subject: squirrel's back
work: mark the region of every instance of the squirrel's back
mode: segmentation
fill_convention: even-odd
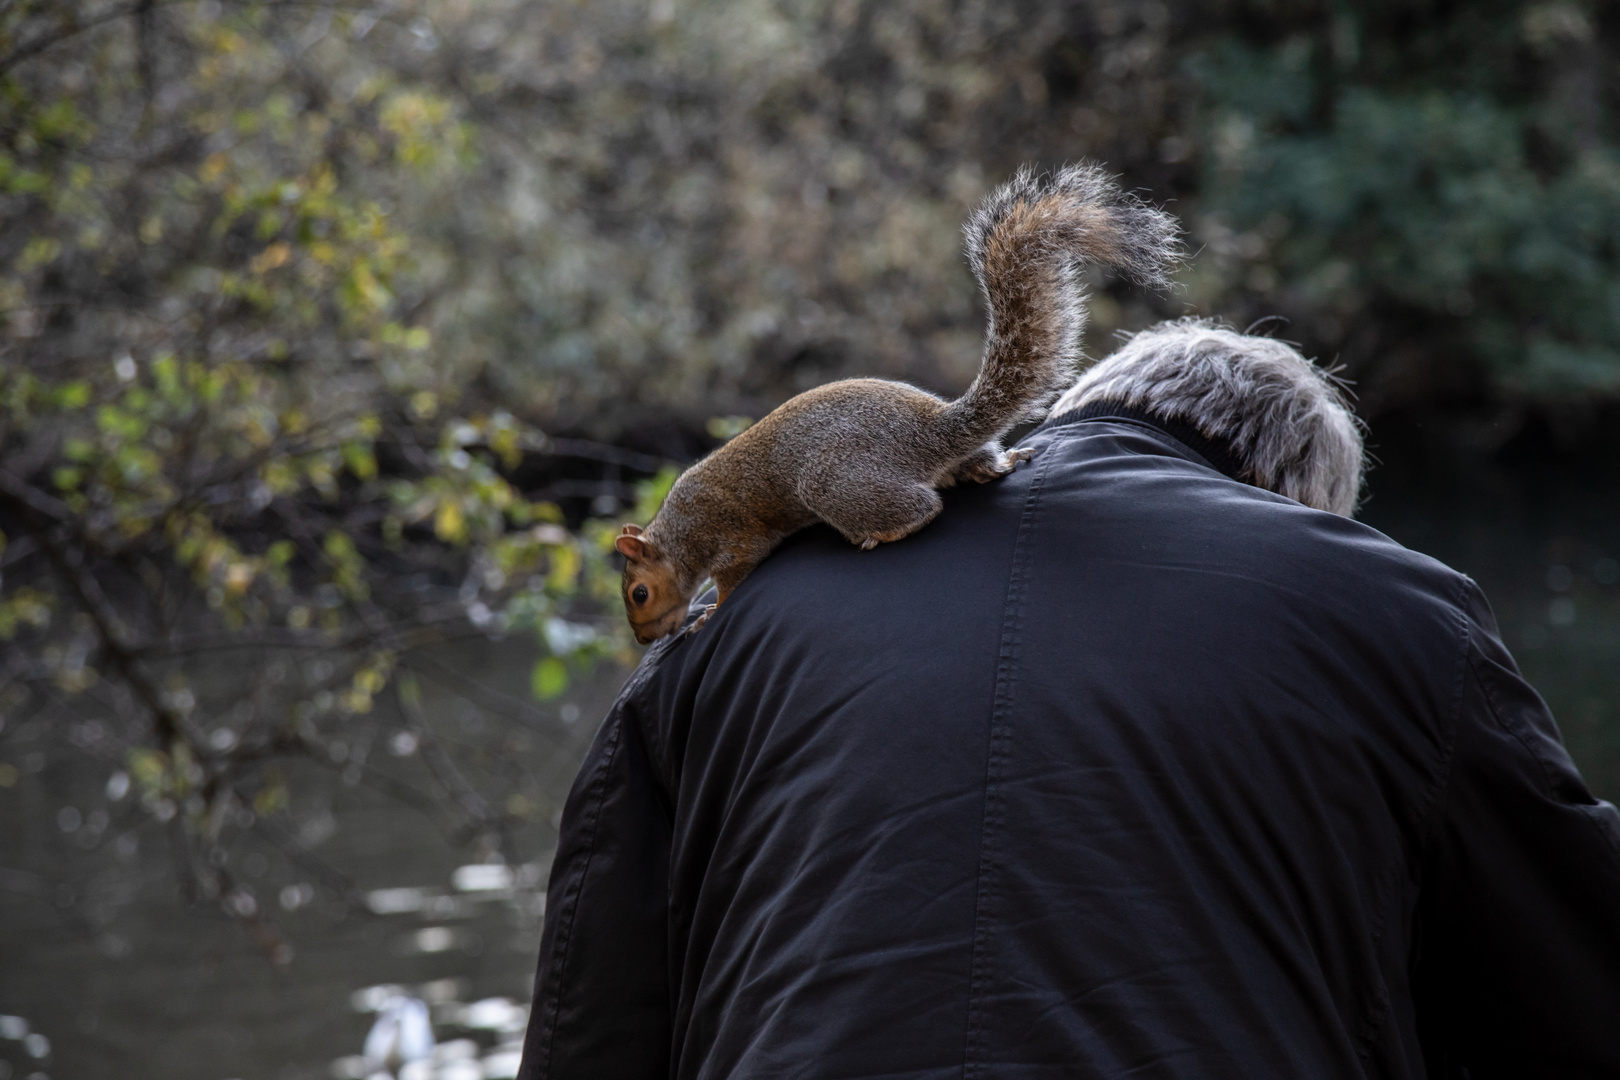
[[[986,482],[1008,474],[1028,451],[1003,452],[999,440],[1014,424],[1039,415],[1074,376],[1087,313],[1078,268],[1089,261],[1111,265],[1146,284],[1161,285],[1180,254],[1175,219],[1122,192],[1094,166],[1071,166],[1047,175],[1025,169],[987,198],[966,226],[969,260],[988,301],[989,314],[984,363],[970,388],[953,402],[906,384],[878,379],[854,379],[828,384],[792,398],[679,478],[660,512],[645,530],[629,524],[615,542],[627,559],[623,589],[628,614],[640,640],[649,641],[679,626],[679,614],[705,576],[713,576],[721,601],[789,533],[820,519],[863,548],[900,539],[927,525],[943,506],[937,489],[961,482]]]

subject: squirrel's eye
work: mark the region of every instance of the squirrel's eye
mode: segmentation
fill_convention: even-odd
[[[645,603],[648,598],[648,588],[644,585],[636,585],[630,594],[635,603],[640,604]]]

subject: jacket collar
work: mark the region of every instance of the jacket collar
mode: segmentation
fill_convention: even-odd
[[[1052,429],[1092,420],[1124,420],[1152,427],[1176,440],[1203,458],[1213,467],[1233,480],[1250,484],[1249,471],[1229,440],[1221,436],[1208,436],[1185,420],[1110,401],[1097,401],[1049,418],[1032,431],[1031,435]]]

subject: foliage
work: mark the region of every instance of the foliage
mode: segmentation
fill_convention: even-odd
[[[1270,4],[1262,41],[1227,31],[1201,49],[1190,63],[1205,91],[1210,150],[1203,192],[1205,208],[1257,237],[1248,270],[1257,288],[1308,319],[1306,329],[1325,347],[1340,349],[1378,396],[1374,408],[1431,393],[1449,377],[1422,367],[1481,363],[1499,390],[1539,394],[1606,393],[1620,389],[1620,168],[1610,90],[1613,22],[1577,3],[1498,2],[1466,5],[1372,4],[1324,13],[1320,5]]]
[[[384,696],[468,832],[498,849],[507,805],[548,805],[472,790],[418,705],[414,674],[424,646],[469,634],[529,634],[537,644],[536,693],[554,699],[583,665],[627,650],[623,631],[596,601],[616,594],[607,539],[569,530],[556,503],[526,496],[509,478],[527,457],[547,452],[546,435],[499,408],[458,409],[457,362],[437,351],[424,315],[440,297],[432,247],[400,228],[398,207],[445,199],[476,162],[467,129],[448,99],[350,51],[315,56],[274,6],[175,4],[138,35],[86,34],[41,64],[6,71],[0,158],[0,286],[7,329],[0,381],[0,640],[0,706],[13,722],[75,723],[112,715],[124,770],[147,813],[181,844],[194,893],[219,901],[275,949],[273,936],[216,849],[259,817],[287,812],[289,795],[278,759],[341,765],[346,780],[410,789],[366,759],[365,747],[388,735],[369,715]],[[11,8],[8,40],[27,42],[52,33],[53,19],[25,5]],[[314,17],[338,28],[351,18],[328,8]]]
[[[435,332],[491,359],[481,377],[521,414],[682,457],[696,446],[669,433],[669,418],[687,432],[715,413],[759,414],[792,393],[841,375],[882,374],[953,392],[977,366],[982,315],[960,252],[959,222],[988,187],[1021,163],[1097,158],[1184,217],[1198,254],[1178,293],[1147,298],[1099,274],[1090,349],[1107,349],[1112,333],[1190,310],[1239,323],[1279,313],[1310,352],[1344,362],[1370,413],[1449,401],[1615,391],[1615,127],[1609,111],[1613,22],[1573,2],[1335,6],[1259,0],[1218,4],[1081,2],[1063,4],[832,0],[605,0],[591,4],[434,5],[434,49],[421,53],[421,76],[449,89],[480,126],[483,188],[459,216],[483,259],[465,283],[486,323]]]

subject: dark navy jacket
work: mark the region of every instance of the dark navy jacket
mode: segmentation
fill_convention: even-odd
[[[749,578],[701,631],[655,645],[624,689],[586,759],[564,812],[523,1065],[525,1078],[797,1078],[913,1080],[956,1078],[1610,1078],[1620,1077],[1620,814],[1588,794],[1542,701],[1519,675],[1473,582],[1365,527],[1234,481],[1159,424],[1070,414],[1034,432],[1035,460],[1001,482],[949,492],[942,517],[914,537],[862,554],[825,528],[800,533]]]

